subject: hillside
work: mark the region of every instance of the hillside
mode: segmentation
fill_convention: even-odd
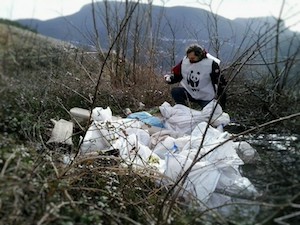
[[[158,112],[158,107],[165,101],[173,104],[170,94],[170,86],[164,83],[161,75],[157,70],[153,69],[157,62],[149,60],[144,64],[139,61],[140,57],[151,56],[147,50],[136,55],[136,61],[120,58],[113,52],[91,53],[64,42],[12,26],[0,25],[0,64],[0,172],[0,224],[80,224],[84,225],[95,224],[122,224],[126,225],[139,224],[172,224],[176,225],[197,224],[230,224],[253,223],[269,223],[288,214],[290,223],[298,222],[296,215],[299,198],[299,128],[299,117],[287,116],[299,113],[299,95],[294,95],[290,86],[277,93],[272,89],[270,80],[245,79],[242,59],[228,69],[227,75],[232,75],[228,88],[228,106],[226,110],[230,115],[233,129],[225,126],[226,131],[236,135],[236,139],[250,141],[256,146],[260,157],[254,164],[241,165],[234,175],[229,168],[223,181],[232,182],[232,176],[241,173],[248,177],[261,194],[255,201],[261,208],[257,211],[249,213],[249,204],[237,204],[230,202],[230,207],[235,206],[234,216],[226,217],[208,208],[200,212],[198,206],[203,203],[196,200],[189,203],[183,198],[174,198],[178,185],[173,186],[171,182],[157,182],[159,177],[152,167],[150,170],[134,170],[134,164],[125,164],[118,154],[118,150],[113,154],[97,152],[84,158],[76,158],[74,162],[66,165],[64,155],[78,153],[81,137],[85,135],[88,126],[82,127],[75,125],[72,137],[74,145],[47,144],[53,127],[51,119],[72,121],[69,110],[74,107],[91,109],[95,106],[111,108],[113,115],[122,115],[123,109],[129,108],[134,112],[140,111],[139,102],[144,103],[146,112]],[[204,163],[194,174],[198,176],[202,168],[214,168],[225,159],[221,158],[209,165]],[[218,190],[218,195],[231,194],[228,187],[236,188],[235,184],[225,185],[224,189]],[[132,152],[138,152],[140,146],[126,142],[126,146],[132,146]],[[250,65],[245,65],[245,71],[254,71]],[[196,142],[208,139],[197,137],[193,138]],[[298,66],[291,56],[288,62]],[[214,155],[221,156],[229,151],[225,151]],[[212,179],[204,173],[210,184]],[[159,133],[156,140],[163,138]],[[237,194],[232,197],[245,197]],[[105,125],[112,127],[109,121]],[[126,131],[122,130],[124,135],[128,135]],[[294,90],[298,90],[295,82]],[[246,196],[248,201],[252,196]],[[233,161],[230,155],[229,160]]]
[[[21,28],[0,23],[0,57],[1,61],[0,68],[0,84],[2,97],[0,102],[1,108],[0,115],[1,121],[0,123],[1,131],[16,132],[17,135],[25,131],[20,130],[22,126],[31,126],[30,123],[43,114],[45,108],[50,107],[59,95],[59,91],[64,81],[57,82],[63,78],[67,71],[71,71],[68,66],[73,67],[74,71],[80,69],[74,62],[73,58],[77,52],[77,48],[66,42],[29,31]],[[59,90],[51,94],[52,88]],[[55,117],[55,111],[51,114]]]
[[[218,54],[224,63],[232,61],[234,57],[233,53],[247,48],[253,44],[258,37],[267,33],[271,36],[275,33],[274,25],[276,21],[271,17],[248,19],[242,19],[230,20],[202,9],[189,7],[170,7],[152,6],[150,9],[148,4],[140,4],[135,9],[129,21],[128,30],[126,55],[129,57],[133,54],[129,49],[133,48],[135,44],[132,42],[137,38],[133,35],[138,33],[141,41],[139,48],[147,46],[146,42],[151,38],[155,45],[155,51],[166,53],[158,60],[165,61],[166,56],[174,54],[177,61],[181,58],[186,47],[191,43],[197,42],[201,44],[209,51],[213,54]],[[95,51],[96,41],[96,26],[100,44],[103,49],[107,49],[111,41],[110,38],[115,36],[120,27],[121,22],[134,6],[130,5],[126,6],[124,2],[118,2],[110,1],[107,5],[103,2],[98,2],[95,5],[95,17],[96,25],[94,26],[92,14],[92,5],[88,4],[81,8],[81,10],[71,15],[43,21],[31,19],[17,20],[22,24],[35,29],[42,34],[79,45],[83,45]],[[282,36],[282,40],[288,42],[280,53],[283,58],[287,53],[288,44],[293,36],[298,34],[287,29]],[[298,42],[293,44],[295,49],[299,44],[299,37]],[[173,48],[174,53],[170,52],[169,48]],[[274,54],[267,51],[265,54]]]
[[[29,49],[41,50],[44,48],[48,49],[50,48],[55,49],[53,48],[61,49],[65,48],[68,49],[76,47],[67,42],[37,33],[35,33],[29,30],[23,29],[18,27],[0,23],[0,48],[1,54],[4,54],[5,50],[17,48],[16,49],[22,48],[25,49],[31,48]]]
[[[9,88],[6,84],[9,79],[14,88],[6,92],[6,96],[10,94],[23,98],[25,89],[31,92],[28,96],[39,94],[38,101],[44,103],[38,106],[43,110],[47,101],[50,106],[58,98],[63,99],[64,104],[70,104],[68,108],[79,106],[89,109],[91,97],[94,93],[95,84],[101,75],[100,87],[105,91],[100,91],[96,100],[101,105],[109,105],[113,98],[113,110],[117,113],[122,113],[123,109],[129,107],[134,109],[138,108],[138,103],[143,102],[149,108],[158,106],[166,100],[170,102],[169,88],[165,86],[161,79],[159,72],[142,67],[143,63],[139,58],[146,57],[143,53],[136,55],[137,59],[135,63],[115,64],[114,55],[110,55],[102,71],[102,65],[101,61],[105,55],[100,56],[100,61],[96,54],[91,54],[83,49],[68,42],[12,26],[0,24],[0,54],[2,62],[0,66],[2,77],[1,81],[2,93]],[[295,110],[291,108],[286,108],[288,101],[279,106],[273,104],[270,95],[270,80],[260,81],[258,76],[266,69],[255,68],[250,70],[245,65],[245,70],[239,70],[240,75],[231,85],[228,91],[229,97],[228,105],[234,116],[247,125],[258,119],[264,121],[267,117],[258,118],[254,115],[262,114],[271,115],[274,119],[279,115],[285,115]],[[290,73],[291,80],[284,85],[283,100],[288,94],[297,95],[298,78]],[[228,79],[235,73],[234,68],[241,62],[237,61],[229,68],[224,69]],[[82,8],[81,13],[90,10],[90,4]],[[287,65],[286,66],[296,72],[300,67]],[[242,75],[251,72],[250,80]],[[241,92],[250,98],[240,99]],[[292,58],[287,62],[292,63],[298,58]],[[9,125],[3,125],[4,129],[8,129]],[[235,110],[239,104],[240,111]],[[255,69],[259,75],[253,74]],[[282,73],[286,78],[289,74]],[[159,52],[155,57],[161,57]],[[8,112],[10,107],[4,107]],[[53,21],[60,21],[62,17]],[[17,93],[19,89],[24,91]],[[296,102],[297,99],[290,99]],[[179,10],[175,6],[174,10]],[[245,52],[245,57],[249,53]],[[127,62],[131,62],[129,57]],[[251,80],[253,76],[256,80]],[[263,87],[268,84],[268,88]],[[53,87],[53,92],[49,91]]]
[[[0,123],[1,131],[6,132],[12,132],[23,137],[33,134],[31,129],[32,125],[31,123],[35,123],[37,118],[44,124],[49,124],[43,127],[44,131],[50,123],[50,119],[61,116],[65,118],[69,117],[68,113],[63,107],[67,109],[74,107],[78,107],[89,108],[91,104],[91,99],[95,91],[95,84],[99,78],[99,72],[101,69],[103,58],[99,59],[96,54],[91,54],[66,42],[16,27],[0,24],[1,32],[0,57],[1,61],[0,68],[0,84],[2,97],[0,101],[1,110],[0,113]],[[141,96],[141,91],[137,89],[129,92],[131,85],[123,90],[112,87],[112,81],[111,68],[107,64],[101,76],[100,89],[94,104],[106,106],[110,105],[113,111],[120,114],[124,108],[129,107],[133,108],[138,107],[137,103],[141,101],[148,103],[153,102],[147,107],[151,107],[161,103],[163,98],[156,102],[151,101],[162,97],[160,95],[151,97],[146,100],[147,95]],[[149,88],[146,91],[152,92],[152,87],[146,82],[141,82],[144,86]],[[164,84],[156,81],[158,87]],[[47,139],[48,132],[43,133]],[[26,127],[25,131],[22,127]]]
[[[2,62],[0,69],[3,74],[3,67],[7,68],[11,66],[18,66],[21,64],[31,64],[31,66],[36,63],[43,64],[47,60],[52,57],[56,57],[59,52],[69,52],[77,48],[71,44],[64,41],[40,34],[21,28],[0,23],[0,55]]]

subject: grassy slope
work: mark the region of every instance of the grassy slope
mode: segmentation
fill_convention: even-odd
[[[35,33],[29,30],[24,29],[17,27],[1,23],[0,24],[0,49],[2,53],[6,50],[16,45],[21,45],[26,48],[27,47],[35,48],[36,47],[48,45],[54,47],[59,47],[57,48],[65,47],[69,47],[69,49],[72,45],[68,43],[49,37],[44,36],[40,34]]]
[[[45,224],[66,224],[71,221],[75,224],[114,224],[132,224],[131,219],[147,225],[156,218],[163,194],[153,183],[149,174],[121,170],[116,162],[90,158],[82,163],[82,167],[73,166],[67,174],[63,175],[64,169],[57,161],[56,153],[68,150],[61,146],[56,149],[50,149],[43,146],[49,137],[49,132],[52,127],[49,119],[69,119],[68,109],[77,106],[88,108],[90,104],[89,99],[93,92],[100,66],[98,61],[79,54],[67,44],[22,29],[0,24],[0,92],[1,96],[0,105],[1,148],[0,159],[1,174],[0,179],[0,224],[34,224],[38,222]],[[118,108],[130,107],[140,100],[135,97],[144,95],[152,103],[158,105],[167,98],[168,90],[165,90],[164,95],[155,95],[150,86],[146,87],[122,89],[111,89],[109,84],[105,83],[100,89],[96,105],[103,106],[109,105],[117,112]],[[266,116],[267,111],[263,111],[263,104],[245,87],[238,85],[234,89],[230,89],[228,110],[237,120],[255,123],[258,115]],[[187,211],[175,205],[171,211],[174,224],[201,224],[207,217],[191,210]],[[281,186],[271,186],[277,190],[267,193],[281,199],[283,195],[276,191],[284,189],[282,183],[294,194],[295,190],[289,188],[293,181],[297,186],[299,178],[295,176],[294,180],[286,179],[275,182]],[[277,172],[282,171],[280,161],[275,169],[265,163],[262,168],[270,168]],[[273,206],[282,214],[290,212],[288,206],[280,211],[279,207]],[[290,172],[286,168],[286,177],[297,172]],[[15,135],[13,139],[7,137],[7,133]],[[271,199],[267,196],[263,196],[266,203]],[[41,150],[42,154],[37,154],[37,150]],[[283,107],[290,104],[286,102]],[[284,198],[289,199],[290,195]]]
[[[107,162],[97,159],[89,159],[86,165],[84,160],[81,163],[83,167],[74,166],[66,175],[58,176],[63,173],[64,168],[59,165],[60,153],[70,150],[60,146],[59,148],[50,150],[48,146],[43,146],[49,137],[50,119],[69,118],[67,110],[74,106],[88,107],[88,101],[84,97],[89,95],[94,84],[84,72],[87,68],[92,76],[95,64],[90,64],[81,57],[80,66],[75,52],[65,47],[65,43],[44,37],[22,29],[0,24],[0,51],[1,63],[0,74],[1,100],[0,125],[1,129],[0,138],[0,196],[1,200],[0,209],[0,224],[65,224],[69,222],[73,224],[111,224],[112,220],[115,224],[131,224],[130,218],[145,222],[141,212],[153,206],[143,200],[153,189],[149,186],[152,182],[146,177],[133,175],[121,177],[114,172],[114,168],[118,170],[118,166],[110,165],[114,161]],[[131,201],[146,202],[137,205],[143,210],[136,209],[132,206]],[[157,195],[154,195],[151,201],[156,202]],[[50,208],[59,210],[48,213]],[[94,173],[90,169],[92,164],[95,168]],[[106,170],[103,165],[110,166]],[[102,104],[108,100],[102,99]],[[134,183],[127,181],[135,179]],[[140,193],[133,190],[142,190]],[[123,199],[132,199],[127,202]]]

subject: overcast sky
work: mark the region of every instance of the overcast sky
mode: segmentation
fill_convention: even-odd
[[[273,16],[278,17],[283,0],[154,0],[153,4],[157,5],[172,6],[178,5],[185,6],[205,8],[206,9],[202,3],[206,3],[213,2],[213,12],[230,19],[233,19],[239,17],[250,17]],[[33,18],[44,20],[67,15],[77,12],[83,5],[91,3],[91,0],[0,0],[0,18],[10,19]],[[285,0],[285,3],[283,13],[283,18],[288,26],[293,25],[292,30],[300,31],[300,0]],[[143,0],[144,4],[149,1]]]

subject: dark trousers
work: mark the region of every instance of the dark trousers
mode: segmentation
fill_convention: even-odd
[[[173,87],[171,91],[172,98],[173,98],[176,104],[188,105],[186,104],[189,102],[195,102],[199,104],[202,108],[206,106],[210,101],[201,100],[197,100],[192,97],[185,89],[186,88],[180,87]]]

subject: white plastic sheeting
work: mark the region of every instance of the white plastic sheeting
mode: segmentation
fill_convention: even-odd
[[[72,122],[61,119],[58,121],[51,119],[51,120],[54,125],[50,139],[47,142],[47,144],[52,143],[60,143],[69,145],[73,145],[72,137],[73,131],[73,126],[74,126]]]
[[[214,99],[201,110],[202,111],[192,109],[184,105],[178,104],[171,106],[168,102],[164,102],[159,108],[162,115],[165,120],[165,126],[167,129],[186,134],[190,134],[198,123],[203,122],[208,122],[211,116],[210,124],[216,127],[222,125],[224,126],[230,122],[230,119],[228,114],[222,111],[221,107]]]
[[[208,207],[217,207],[233,201],[231,195],[253,196],[257,194],[256,189],[247,178],[242,176],[239,171],[239,166],[245,164],[237,153],[238,146],[246,146],[249,150],[249,146],[243,143],[241,145],[228,139],[232,136],[226,132],[222,132],[216,128],[221,125],[226,125],[230,120],[229,115],[223,112],[221,106],[217,105],[214,100],[201,111],[194,110],[182,105],[175,105],[173,108],[169,103],[165,102],[160,106],[160,110],[163,117],[164,124],[167,129],[163,129],[151,135],[147,130],[142,129],[143,124],[140,120],[126,118],[113,120],[110,108],[104,109],[100,107],[92,111],[92,116],[93,120],[83,140],[81,147],[81,153],[84,154],[88,152],[115,149],[119,150],[120,157],[124,160],[124,164],[131,165],[137,168],[155,168],[167,178],[162,183],[167,184],[173,184],[179,179],[185,181],[178,186],[184,187],[180,191],[181,195],[187,199],[197,198],[201,204]],[[251,158],[251,154],[256,153],[252,150],[247,152],[247,158]],[[183,180],[182,176],[187,170],[190,170]]]
[[[143,123],[137,120],[127,119],[128,118],[122,119],[113,120],[111,109],[108,106],[105,110],[101,107],[96,107],[92,112],[92,116],[91,116],[93,120],[84,137],[80,146],[80,150],[82,154],[91,152],[95,151],[104,150],[110,149],[113,143],[121,137],[126,135],[126,128],[128,133],[133,132],[133,131],[129,129],[140,129]],[[136,133],[140,136],[141,143],[146,143],[150,141],[145,139],[145,131],[141,131]]]

